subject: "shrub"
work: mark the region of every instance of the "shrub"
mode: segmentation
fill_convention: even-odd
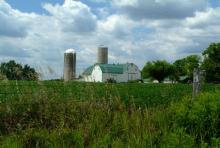
[[[197,143],[202,143],[203,141],[208,143],[210,144],[212,140],[212,138],[218,138],[220,131],[220,92],[215,92],[217,93],[205,93],[200,95],[194,100],[193,101],[188,98],[187,98],[181,103],[176,103],[172,105],[170,114],[171,120],[172,125],[173,124],[174,128],[181,128],[185,129],[185,132],[191,135],[196,139]]]

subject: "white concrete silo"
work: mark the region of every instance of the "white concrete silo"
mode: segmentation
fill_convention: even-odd
[[[76,73],[76,53],[74,49],[69,49],[65,51],[64,56],[64,81],[69,81],[73,79],[75,79]]]

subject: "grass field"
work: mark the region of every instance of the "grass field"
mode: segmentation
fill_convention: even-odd
[[[21,82],[10,81],[6,82],[0,82],[0,143],[1,147],[180,147],[220,147],[220,141],[219,137],[220,131],[220,85],[207,84],[203,86],[203,92],[194,100],[192,100],[192,86],[188,84],[121,84],[81,83],[73,82],[67,83],[46,81],[48,82]]]

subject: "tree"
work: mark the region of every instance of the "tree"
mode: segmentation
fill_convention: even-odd
[[[10,61],[5,63],[5,62],[1,64],[0,69],[1,73],[6,76],[8,80],[36,80],[38,79],[38,75],[36,71],[34,71],[36,70],[30,67],[31,66],[26,65],[23,67],[22,65],[18,64],[13,60]]]
[[[199,67],[201,60],[200,56],[196,55],[189,55],[191,56],[187,56],[187,57],[182,59],[176,60],[173,64],[175,70],[174,75],[174,77],[176,81],[180,81],[180,77],[183,76],[183,77],[186,76],[186,80],[184,81],[192,81],[193,79],[193,72],[194,68],[199,68]]]
[[[173,73],[173,66],[166,61],[164,59],[163,61],[157,60],[159,61],[147,62],[146,64],[142,70],[142,77],[145,78],[149,78],[149,77],[157,80],[161,83],[162,81]]]
[[[23,80],[38,80],[38,76],[40,76],[36,73],[35,69],[30,67],[31,66],[26,65],[23,67],[22,74]]]
[[[205,70],[206,74],[205,78],[207,82],[209,82],[220,83],[220,43],[214,43],[210,44],[208,48],[203,52],[204,60],[202,64],[202,68]]]
[[[180,77],[182,76],[186,76],[186,72],[185,68],[186,62],[185,58],[183,59],[176,60],[173,64],[174,68],[174,71],[173,76],[176,81],[180,81]]]
[[[12,60],[6,63],[2,63],[0,67],[2,74],[6,75],[7,79],[12,80],[21,80],[22,78],[22,67],[21,65],[16,63],[16,62]]]

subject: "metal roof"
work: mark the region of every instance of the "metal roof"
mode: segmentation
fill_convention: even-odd
[[[89,67],[83,72],[83,75],[91,75],[92,71],[94,67],[94,65]]]
[[[95,64],[95,65],[88,67],[83,73],[83,75],[91,75],[92,72],[94,67],[98,65],[101,69],[102,71],[102,73],[108,73],[119,74],[123,74],[124,72],[125,71],[126,71],[129,64]]]

